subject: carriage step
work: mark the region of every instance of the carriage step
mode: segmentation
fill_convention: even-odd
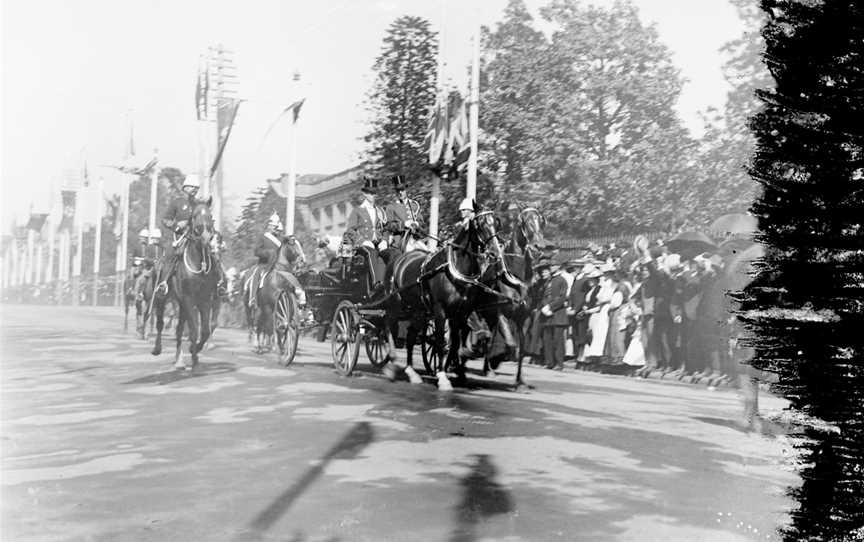
[[[386,315],[386,311],[382,309],[358,309],[358,313],[363,316],[383,317]]]

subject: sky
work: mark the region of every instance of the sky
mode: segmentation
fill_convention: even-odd
[[[13,220],[22,223],[32,212],[47,212],[57,196],[65,170],[81,170],[86,160],[91,180],[102,179],[107,193],[119,191],[120,177],[102,164],[117,164],[123,156],[131,117],[137,153],[143,164],[158,149],[160,164],[189,171],[197,167],[198,131],[193,100],[199,56],[219,42],[234,53],[239,95],[244,101],[224,157],[225,195],[240,198],[288,169],[288,123],[281,121],[267,134],[281,110],[299,94],[306,96],[298,127],[297,173],[334,173],[359,164],[366,127],[364,101],[373,81],[372,66],[390,22],[402,15],[424,16],[442,36],[446,80],[461,86],[471,57],[471,39],[480,24],[493,25],[502,18],[506,0],[257,0],[240,2],[235,0],[4,0],[0,7],[0,228],[5,234]],[[687,80],[677,107],[683,121],[698,136],[701,126],[698,113],[708,107],[722,107],[728,87],[721,74],[723,43],[739,37],[744,28],[729,0],[634,0],[644,21],[654,25]],[[546,0],[525,1],[535,17]],[[302,77],[299,86],[291,81],[295,71]],[[612,0],[594,0],[593,4],[611,4]]]

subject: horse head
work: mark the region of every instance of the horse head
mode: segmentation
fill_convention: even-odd
[[[520,210],[518,217],[518,227],[515,239],[518,246],[529,256],[533,259],[539,258],[542,253],[542,247],[545,243],[543,232],[546,224],[545,218],[536,207],[527,207]]]
[[[209,245],[215,233],[214,222],[211,211],[212,197],[210,197],[205,200],[197,202],[193,209],[191,221],[191,231],[193,238],[201,240],[205,244]]]

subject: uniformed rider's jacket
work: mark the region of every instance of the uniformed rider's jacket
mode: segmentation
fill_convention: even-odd
[[[164,226],[172,231],[176,230],[177,223],[184,220],[188,222],[191,219],[195,203],[195,199],[190,196],[185,195],[176,197],[172,200],[163,216],[162,222]]]
[[[269,266],[273,264],[276,260],[282,241],[277,235],[270,232],[265,232],[259,241],[254,252],[260,264]]]

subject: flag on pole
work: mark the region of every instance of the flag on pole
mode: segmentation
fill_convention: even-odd
[[[58,229],[71,231],[74,224],[76,205],[76,198],[77,190],[63,190],[62,195],[63,215],[60,223]]]
[[[305,101],[305,97],[293,103],[287,107],[285,111],[291,111],[293,116],[292,117],[292,121],[296,123],[298,119],[300,111]]]
[[[197,78],[195,96],[195,101],[197,120],[208,120],[208,105],[209,83],[209,63],[204,64],[203,71],[199,61],[199,68]]]
[[[49,213],[31,213],[29,220],[26,226],[28,229],[33,230],[37,232],[41,231],[45,223]]]
[[[213,177],[218,168],[222,156],[235,121],[238,109],[242,100],[236,100],[230,99],[225,101],[220,107],[218,111],[218,120],[220,128],[218,140],[218,146],[215,158],[209,173],[209,177]]]
[[[428,147],[428,155],[429,165],[432,169],[440,174],[446,171],[454,173],[465,169],[470,152],[469,123],[466,104],[458,93],[454,92],[448,96],[440,95],[430,112],[428,127],[424,145]]]

